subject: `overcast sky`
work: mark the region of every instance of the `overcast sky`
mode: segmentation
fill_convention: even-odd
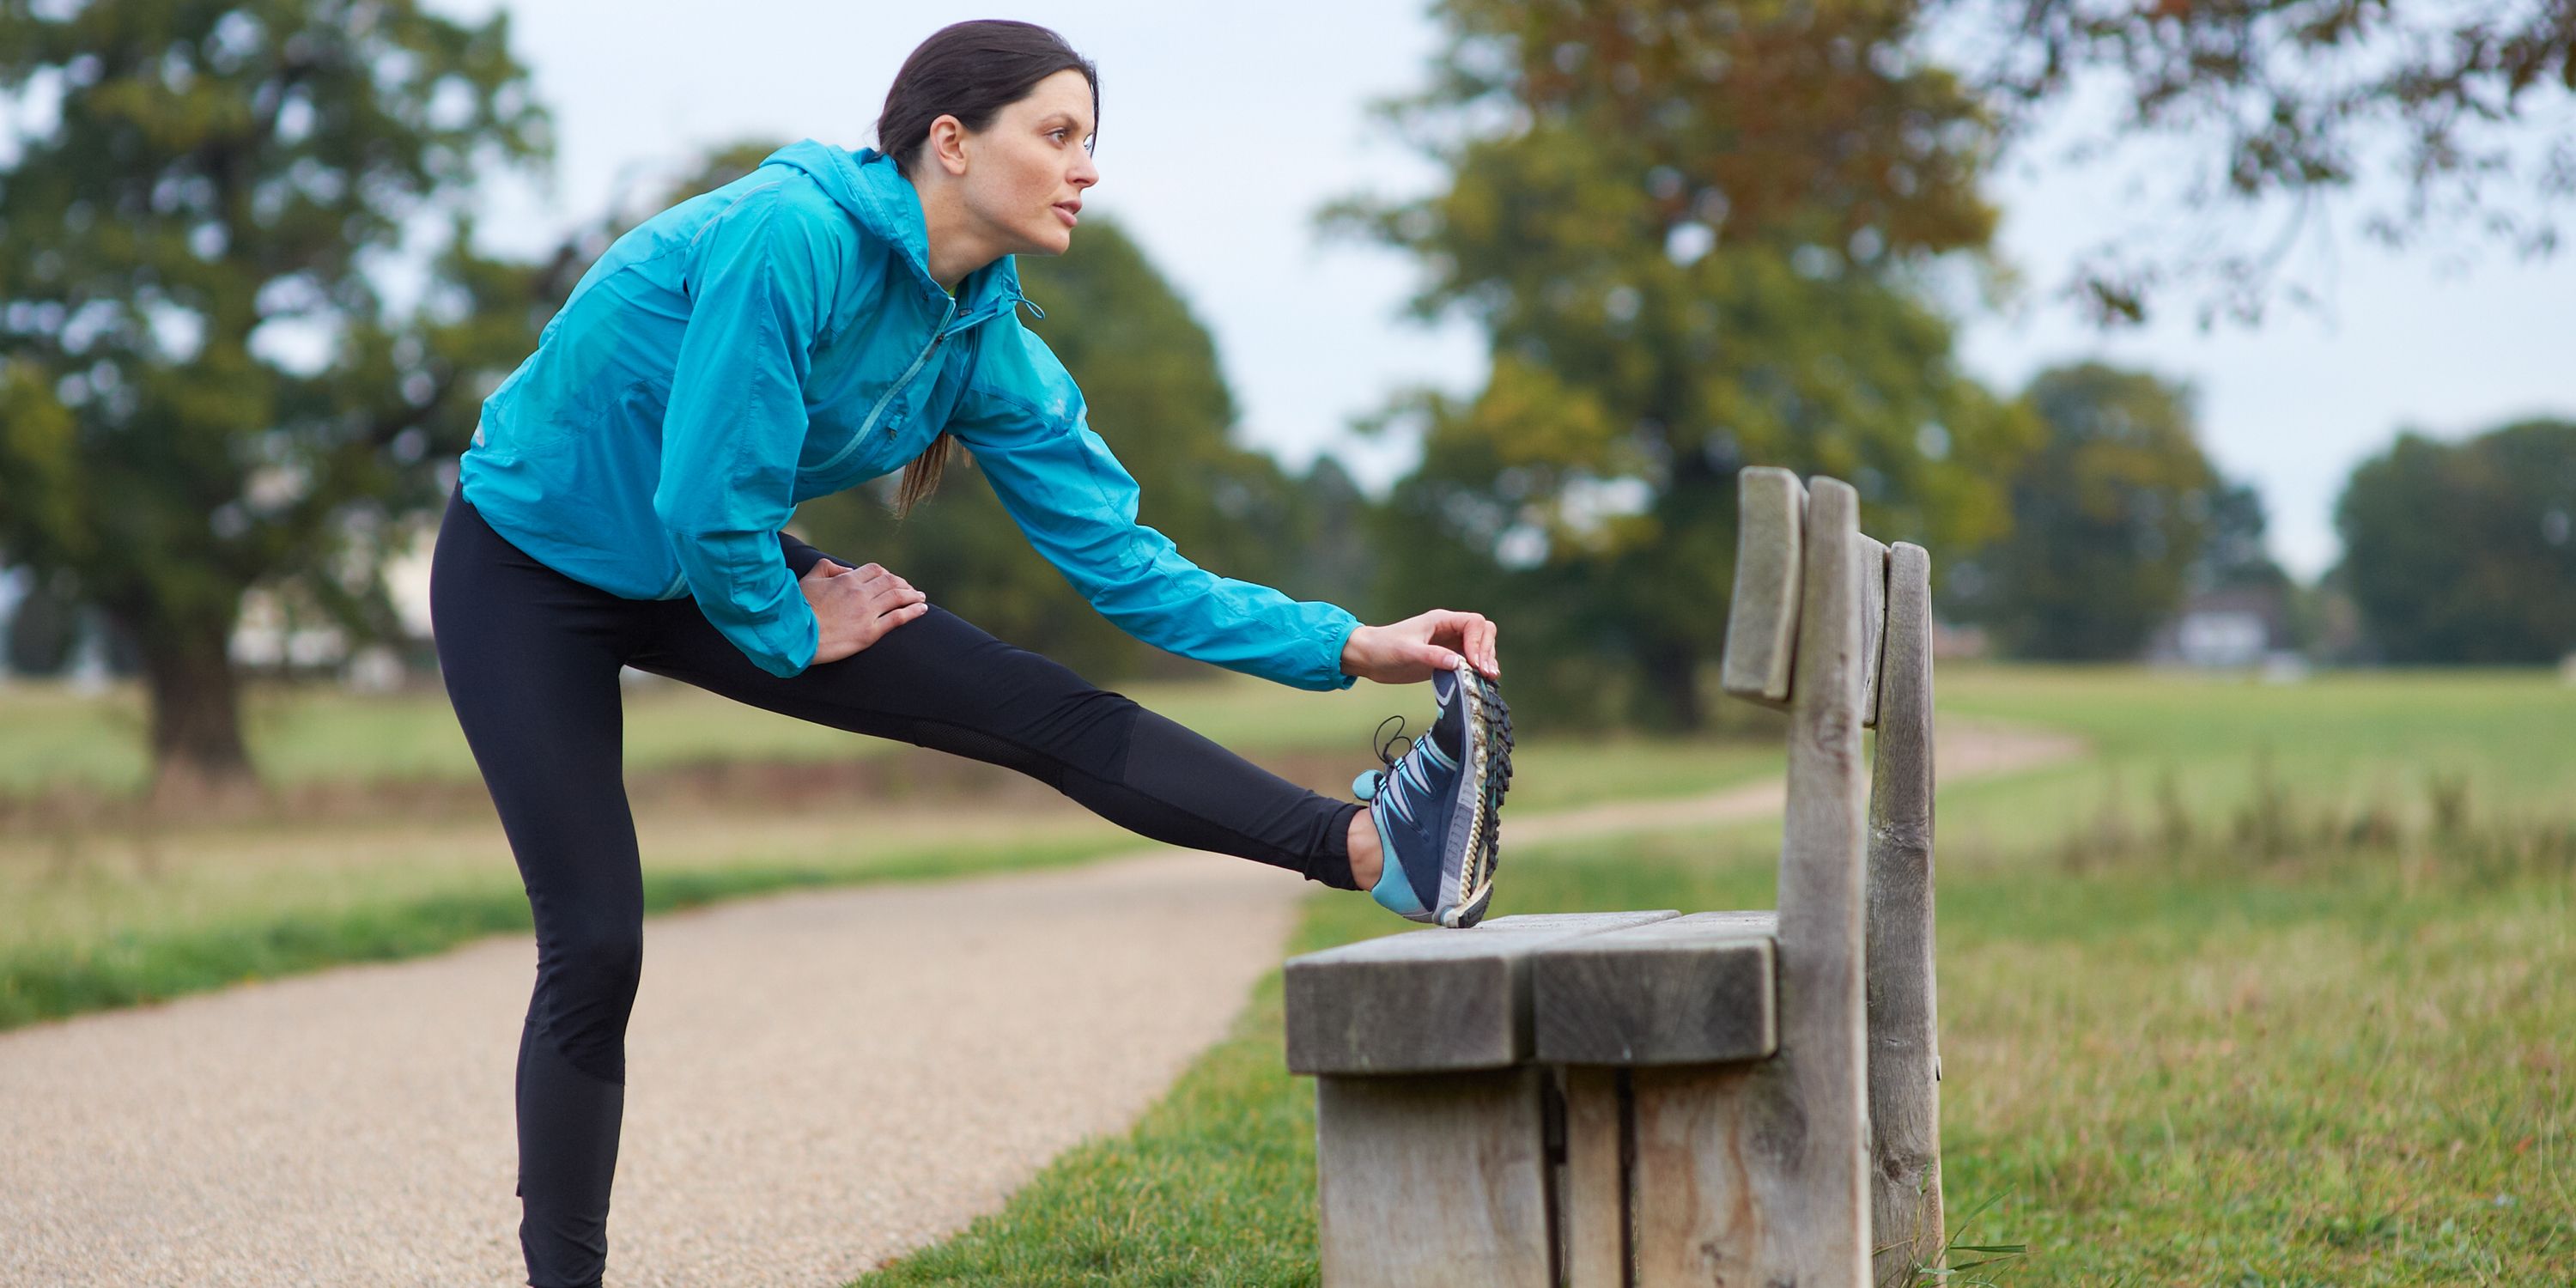
[[[1472,391],[1485,372],[1479,336],[1459,324],[1429,331],[1396,316],[1414,281],[1410,260],[1378,249],[1318,241],[1310,216],[1324,202],[1349,192],[1417,193],[1438,177],[1364,116],[1367,100],[1416,87],[1437,36],[1421,8],[1379,0],[1319,0],[1284,11],[1248,6],[1067,0],[1045,7],[732,0],[712,22],[703,0],[517,0],[511,40],[556,116],[559,144],[554,192],[495,193],[483,225],[491,246],[535,252],[630,189],[736,138],[815,138],[852,148],[873,143],[872,123],[901,58],[938,26],[967,17],[1017,17],[1053,26],[1100,66],[1103,92],[1097,159],[1104,179],[1085,204],[1121,219],[1213,332],[1244,416],[1244,436],[1295,466],[1331,449],[1374,485],[1409,465],[1409,443],[1358,440],[1347,424],[1406,383]],[[2312,275],[2332,246],[2331,315],[2280,313],[2260,330],[2197,331],[2184,317],[2112,338],[2036,298],[2006,315],[1957,300],[1963,357],[1973,371],[2008,390],[2050,362],[2098,355],[2191,382],[2199,392],[2204,442],[2223,470],[2257,482],[2272,510],[2275,553],[2304,578],[2336,558],[2330,507],[2352,463],[2383,448],[2401,425],[2455,437],[2525,413],[2576,414],[2576,371],[2568,323],[2576,293],[2576,255],[2524,266],[2498,250],[2462,273],[2376,251],[2343,227],[2332,243],[2307,243],[2299,267]],[[2035,285],[2059,280],[2072,256],[2142,208],[2115,176],[2043,165],[2036,150],[1995,178],[2004,251]],[[432,0],[459,17],[490,13],[491,0]]]

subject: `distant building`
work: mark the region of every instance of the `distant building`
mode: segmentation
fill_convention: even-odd
[[[2266,666],[2285,655],[2296,657],[2296,640],[2292,629],[2286,587],[2242,585],[2198,593],[2187,598],[2181,610],[2151,637],[2144,656],[2151,663],[2207,668],[2240,669]]]

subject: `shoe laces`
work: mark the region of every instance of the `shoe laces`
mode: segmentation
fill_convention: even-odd
[[[1376,746],[1375,754],[1390,771],[1399,757],[1410,753],[1417,739],[1404,733],[1405,717],[1399,714],[1387,717],[1378,727],[1374,739]],[[1398,741],[1405,743],[1405,751],[1400,753],[1391,750]],[[1388,733],[1388,725],[1396,726],[1394,732]]]
[[[1403,733],[1404,717],[1396,714],[1382,721],[1375,734],[1376,754],[1384,768],[1380,774],[1376,796],[1397,817],[1411,822],[1415,812],[1413,800],[1416,793],[1430,791],[1428,778],[1417,754],[1420,738]],[[1402,762],[1413,761],[1412,773],[1404,772]],[[1393,749],[1399,741],[1405,745],[1401,753]]]

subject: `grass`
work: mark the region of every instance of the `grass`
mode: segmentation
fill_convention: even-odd
[[[269,782],[412,780],[477,781],[477,772],[443,693],[435,689],[369,696],[324,686],[253,683],[243,689],[243,731],[255,761]],[[148,778],[145,698],[129,683],[92,696],[42,682],[0,686],[0,795],[21,795],[55,786],[130,793]],[[1240,676],[1218,673],[1211,680],[1149,682],[1117,687],[1138,701],[1228,746],[1248,753],[1348,749],[1364,753],[1366,733],[1382,715],[1419,706],[1421,691],[1363,684],[1335,693],[1307,693]],[[630,769],[649,769],[710,760],[800,761],[884,754],[897,747],[735,703],[686,685],[649,682],[627,691],[626,754]]]
[[[1942,817],[1947,854],[1975,861],[1984,854],[2014,855],[2100,822],[2106,810],[2145,822],[2167,809],[2224,829],[2268,792],[2346,818],[2382,812],[2390,826],[2419,829],[2431,823],[2446,794],[2476,822],[2563,818],[2576,813],[2576,762],[2566,731],[2576,727],[2576,690],[2545,671],[2415,671],[2327,673],[2295,685],[2120,667],[1944,666],[1940,679],[1942,713],[2045,725],[2081,734],[2096,753],[2087,761],[2021,777],[2008,789],[1981,789]]]
[[[2576,988],[2576,823],[2547,807],[2576,764],[2563,743],[2576,698],[2540,676],[2393,677],[2384,688],[2348,678],[2278,689],[2114,672],[2035,672],[2025,694],[2010,671],[1945,675],[1945,714],[2043,721],[2082,732],[2103,754],[2084,763],[1943,788],[1939,936],[1946,1201],[1958,1243],[2027,1246],[1974,1272],[1999,1285],[2530,1285],[2576,1283]],[[997,1212],[950,1239],[858,1280],[867,1288],[933,1284],[1314,1284],[1312,1089],[1283,1072],[1280,987],[1273,974],[1237,1025],[1126,1135],[1071,1150]],[[1513,855],[1495,912],[1770,906],[1777,827],[1739,827],[1533,849]],[[2169,765],[2189,834],[2095,846],[2107,801],[2146,764]],[[1406,928],[1357,898],[1317,896],[1292,952]],[[2240,849],[2236,821],[2269,808],[2312,823],[2388,814],[2384,830],[2303,824],[2269,855]],[[2442,792],[2380,800],[2368,784],[2452,775],[2483,805],[2443,817]]]
[[[527,929],[529,916],[506,841],[485,810],[466,818],[300,824],[290,820],[176,827],[135,811],[116,824],[0,834],[0,1008],[0,1029],[340,963],[433,953],[479,935]],[[1140,842],[1064,802],[998,811],[893,798],[792,809],[731,805],[711,813],[639,798],[639,838],[653,910],[798,886],[932,876],[1057,863],[1138,846]],[[444,774],[431,748],[457,737],[445,705],[302,691],[271,694],[263,752],[276,774]],[[1529,811],[1622,797],[1688,794],[1776,771],[1777,751],[1733,743],[1627,740],[1530,746],[1523,761],[1537,781],[1521,798]],[[675,685],[630,693],[629,763],[749,756],[881,755],[895,745],[782,719]],[[1268,685],[1216,684],[1147,694],[1161,710],[1276,753],[1330,740],[1354,768],[1375,763],[1365,752],[1380,707],[1421,691],[1306,695]],[[26,771],[51,747],[74,778],[133,699],[130,693],[78,702],[57,690],[21,688],[0,696],[12,733],[0,755]]]
[[[358,961],[393,960],[439,952],[484,935],[531,930],[530,910],[498,831],[470,841],[465,830],[391,829],[336,850],[251,836],[230,838],[231,854],[198,852],[185,869],[146,875],[93,863],[60,876],[30,875],[25,864],[0,865],[0,885],[17,886],[16,914],[0,929],[0,1029]],[[934,826],[920,818],[859,836],[844,817],[768,824],[749,819],[699,833],[685,823],[645,828],[681,850],[672,863],[648,862],[643,881],[647,915],[729,899],[799,888],[944,878],[1002,870],[1058,866],[1136,848],[1135,839],[1106,826],[1067,820],[1019,826]],[[815,836],[838,831],[832,844],[815,844]]]

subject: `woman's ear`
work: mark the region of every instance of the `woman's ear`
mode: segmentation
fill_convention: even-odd
[[[948,174],[955,177],[962,177],[968,168],[967,135],[960,121],[953,115],[944,114],[931,122],[925,142],[926,149],[933,160]]]

